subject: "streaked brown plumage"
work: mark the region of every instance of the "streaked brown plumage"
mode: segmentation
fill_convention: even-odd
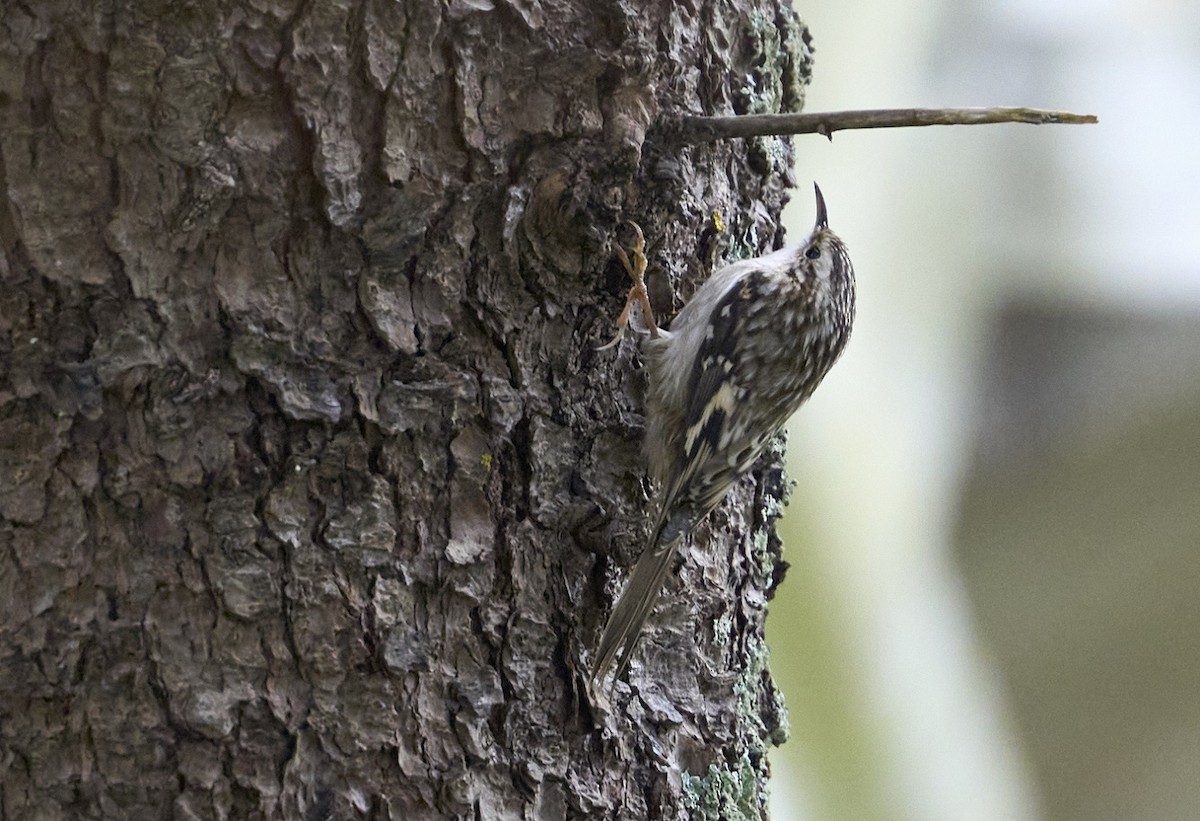
[[[768,441],[777,434],[789,417],[813,392],[844,349],[853,324],[855,296],[854,272],[844,244],[829,228],[823,195],[816,187],[817,217],[814,229],[805,242],[726,266],[707,280],[673,320],[669,331],[658,331],[651,321],[651,336],[642,343],[649,385],[645,449],[650,471],[661,492],[657,517],[648,547],[639,558],[601,636],[593,662],[592,681],[598,684],[615,665],[617,676],[624,670],[666,577],[679,544],[755,462]],[[619,252],[636,283],[629,298],[650,310],[641,281],[645,263],[640,251],[640,232],[633,265]]]

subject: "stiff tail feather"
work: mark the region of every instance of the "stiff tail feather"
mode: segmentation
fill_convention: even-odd
[[[605,627],[597,648],[591,678],[593,683],[602,682],[615,663],[615,674],[618,678],[628,665],[634,648],[660,592],[681,539],[676,538],[668,544],[658,543],[646,550],[638,560],[622,593]]]

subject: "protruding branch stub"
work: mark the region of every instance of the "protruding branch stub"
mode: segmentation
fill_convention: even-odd
[[[812,133],[819,133],[831,139],[834,131],[855,129],[913,127],[940,125],[973,125],[1007,123],[1048,124],[1091,124],[1099,122],[1095,115],[1020,107],[995,107],[991,108],[931,108],[877,109],[791,114],[770,114],[708,117],[704,116],[683,116],[672,129],[681,143],[690,144],[725,139]]]

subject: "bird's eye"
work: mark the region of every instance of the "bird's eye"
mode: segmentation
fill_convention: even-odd
[[[821,249],[817,246],[811,246],[805,251],[805,255],[807,259],[814,260],[818,259],[821,255]]]

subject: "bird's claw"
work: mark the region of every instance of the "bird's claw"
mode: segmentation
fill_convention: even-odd
[[[613,339],[596,350],[606,350],[615,346],[620,342],[628,325],[632,308],[636,304],[640,307],[651,338],[658,338],[659,329],[655,321],[644,279],[647,263],[644,251],[645,247],[644,233],[638,224],[628,220],[621,224],[629,225],[633,229],[636,238],[629,254],[617,242],[615,251],[633,282],[628,294],[625,304],[616,322],[617,331]]]

